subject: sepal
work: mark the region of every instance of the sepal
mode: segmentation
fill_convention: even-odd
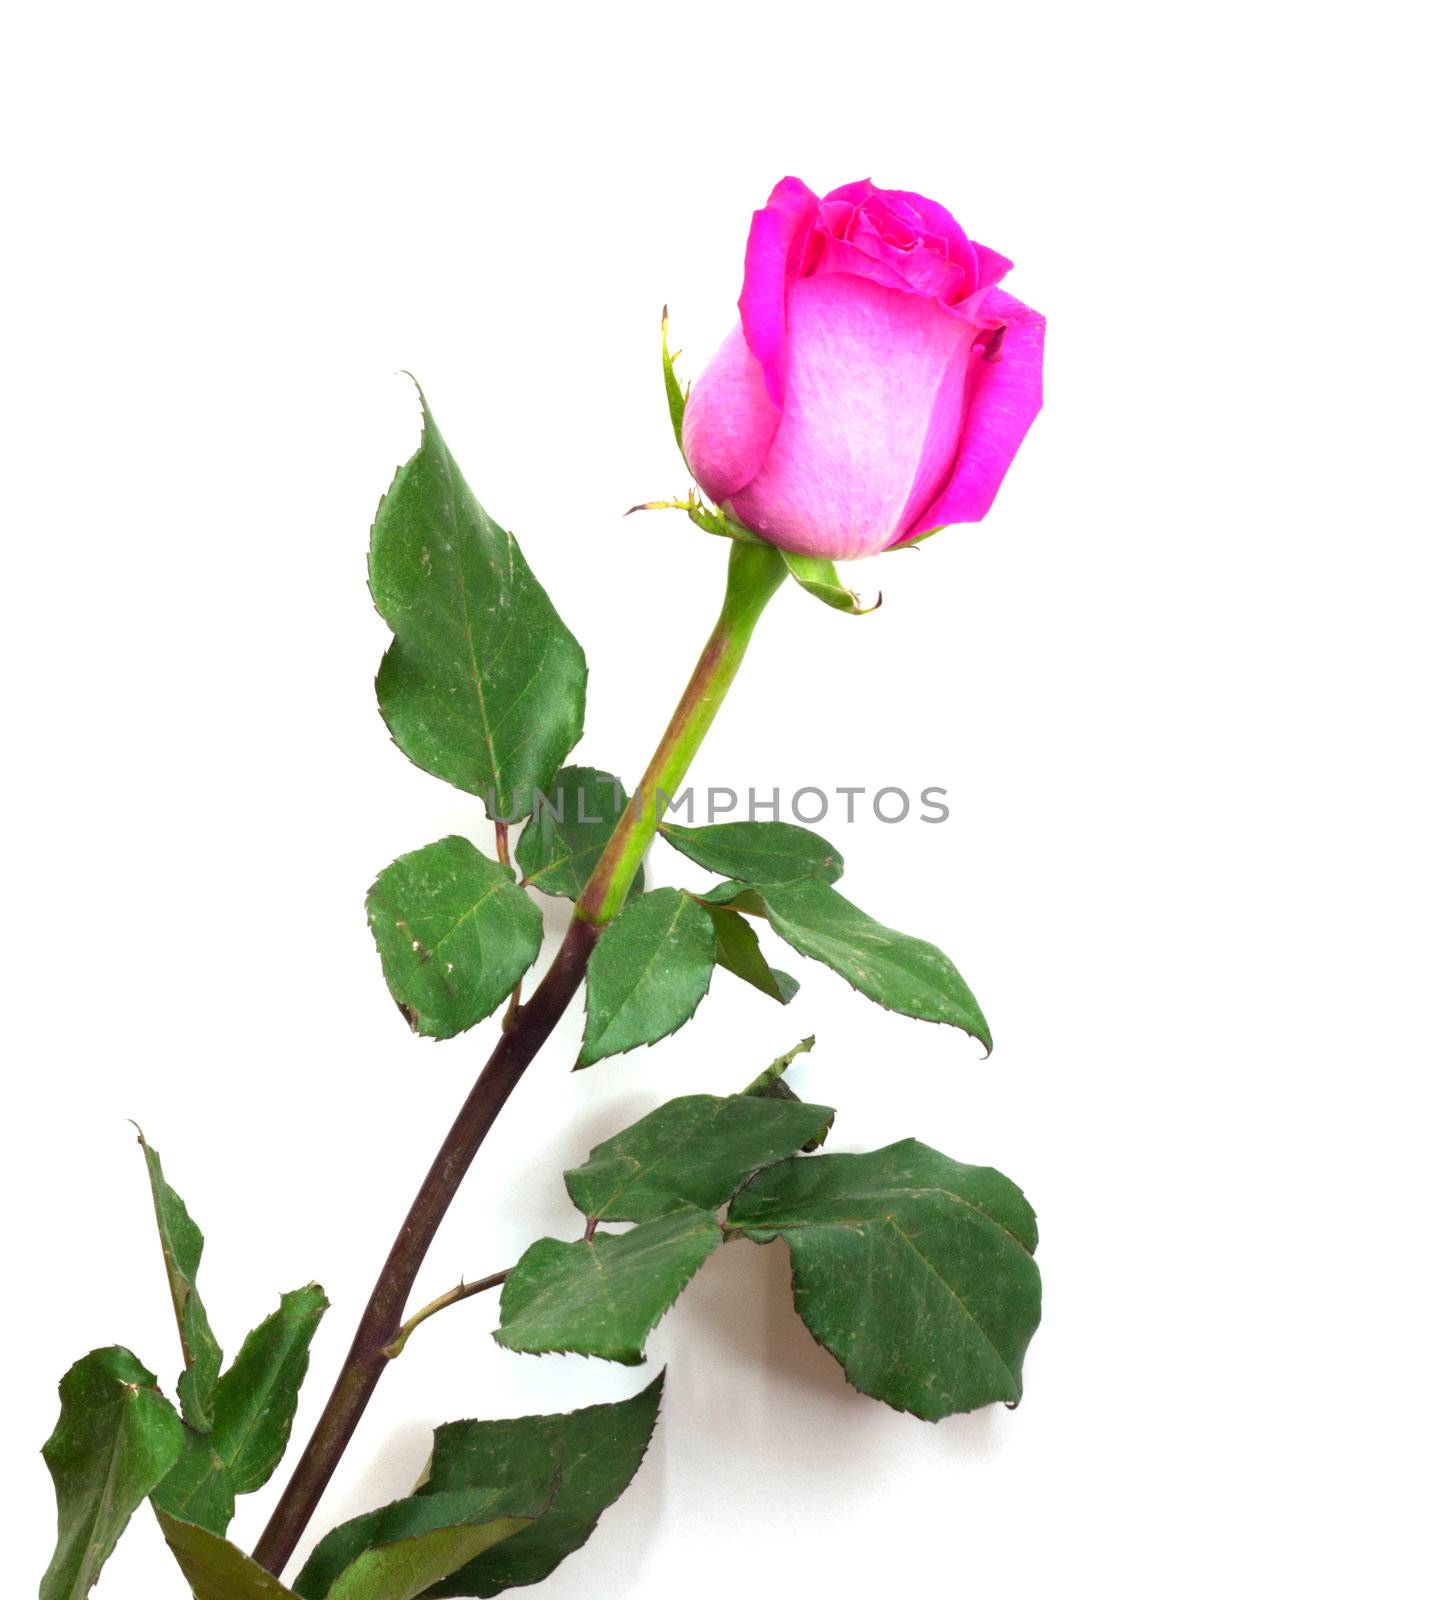
[[[825,558],[799,554],[786,550],[781,552],[787,569],[798,585],[826,605],[845,614],[860,616],[879,610],[884,600],[881,591],[871,605],[864,605],[857,594],[845,587],[833,562]]]

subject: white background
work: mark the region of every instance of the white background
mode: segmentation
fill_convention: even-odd
[[[392,856],[456,829],[490,845],[475,803],[408,765],[385,738],[369,685],[387,635],[365,596],[364,543],[376,499],[416,441],[415,371],[479,496],[515,532],[592,661],[586,759],[632,776],[652,747],[715,608],[724,551],[673,514],[621,520],[627,504],[684,488],[658,381],[660,304],[693,374],[733,320],[748,214],[786,171],[821,189],[861,176],[930,193],[1018,266],[1007,286],[1049,316],[1047,405],[988,520],[850,574],[887,603],[852,621],[793,591],[778,597],[694,777],[735,786],[946,784],[954,814],[945,826],[830,823],[858,903],[952,952],[990,1015],[998,1050],[878,1011],[819,968],[787,1013],[720,974],[703,1012],[672,1041],[574,1077],[571,1016],[518,1091],[431,1255],[422,1292],[508,1264],[534,1235],[574,1228],[558,1175],[596,1140],[670,1094],[735,1088],[807,1030],[821,1038],[794,1081],[837,1106],[845,1149],[910,1134],[1015,1175],[1041,1212],[1047,1317],[1028,1358],[1026,1403],[927,1426],[855,1395],[791,1313],[783,1247],[722,1250],[651,1341],[670,1393],[655,1447],[632,1489],[544,1593],[628,1600],[807,1584],[824,1593],[1397,1596],[1412,1592],[1409,1516],[1421,1508],[1423,927],[1424,262],[1409,228],[1421,194],[1405,153],[1422,84],[1397,5],[689,6],[63,6],[34,7],[6,40],[5,622],[7,755],[6,1570],[27,1594],[48,1556],[53,1510],[39,1456],[61,1370],[91,1346],[124,1341],[171,1380],[174,1340],[129,1116],[142,1122],[208,1235],[203,1291],[229,1350],[285,1289],[319,1276],[333,1299],[297,1432],[305,1438],[391,1232],[496,1028],[438,1047],[409,1037],[384,990],[361,910],[367,883]],[[482,1299],[433,1321],[387,1378],[321,1513],[323,1526],[409,1488],[437,1420],[565,1408],[634,1392],[646,1373],[498,1352]],[[100,1600],[156,1600],[183,1592],[149,1518],[140,1516],[101,1581]],[[255,1539],[278,1484],[244,1505],[235,1537]],[[704,881],[666,852],[656,882]]]

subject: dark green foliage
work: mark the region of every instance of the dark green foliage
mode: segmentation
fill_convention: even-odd
[[[766,1169],[734,1198],[727,1224],[761,1244],[783,1236],[793,1258],[795,1306],[817,1340],[838,1359],[855,1388],[929,1421],[997,1401],[1016,1402],[1022,1396],[1021,1361],[1040,1318],[1040,1277],[1032,1255],[1036,1242],[1035,1216],[1018,1187],[993,1169],[959,1163],[911,1138],[874,1152],[796,1158]]]
[[[844,861],[834,846],[811,830],[781,821],[749,821],[712,824],[704,827],[688,828],[665,823],[661,830],[663,837],[675,848],[711,872],[748,883],[775,884],[811,877],[830,884],[842,876]]]
[[[517,887],[511,869],[485,856],[465,838],[451,836],[398,858],[378,876],[367,897],[368,918],[389,989],[415,1032],[442,1040],[463,1032],[490,1014],[511,991],[539,953],[543,922],[535,903]]]
[[[796,1152],[808,1141],[824,1137],[834,1118],[831,1107],[742,1096],[694,1095],[673,1099],[596,1147],[582,1166],[566,1171],[565,1182],[572,1201],[589,1218],[646,1222],[682,1205],[717,1209],[752,1173]]]
[[[587,1014],[584,1038],[577,1065],[583,1068],[607,1056],[655,1042],[678,1029],[690,1018],[707,992],[715,961],[715,935],[706,912],[694,899],[674,888],[662,888],[650,892],[625,906],[602,935],[592,955],[587,974]]]
[[[378,705],[396,744],[416,765],[483,799],[492,817],[512,822],[529,812],[534,791],[546,786],[582,733],[585,703],[586,658],[527,565],[516,541],[487,515],[465,482],[423,399],[424,432],[418,451],[398,473],[379,509],[372,531],[369,577],[373,600],[395,635],[377,674]]]
[[[501,1326],[493,1337],[507,1349],[535,1353],[562,1352],[593,1356],[633,1366],[643,1361],[646,1337],[722,1239],[719,1223],[710,1211],[684,1205],[620,1235],[602,1234],[572,1244],[554,1239],[539,1240],[526,1251],[506,1281],[501,1298]]]
[[[518,842],[515,858],[526,882],[550,895],[577,900],[608,841],[628,799],[621,783],[612,775],[591,767],[571,766],[560,770],[536,802]],[[643,866],[637,873],[631,892],[638,895],[643,888]]]
[[[59,1385],[61,1408],[57,1425],[42,1452],[53,1481],[58,1513],[57,1547],[39,1588],[40,1600],[84,1600],[133,1513],[173,1466],[184,1446],[184,1427],[174,1407],[156,1390],[156,1379],[127,1349],[112,1347],[94,1351],[72,1366]]]

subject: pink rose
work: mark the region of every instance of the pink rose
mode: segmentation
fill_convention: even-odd
[[[747,245],[739,322],[691,391],[683,423],[683,444],[692,472],[709,498],[774,544],[795,552],[830,558],[866,557],[948,524],[982,519],[1040,404],[1044,318],[996,287],[1012,263],[968,238],[947,210],[920,196],[859,182],[834,190],[821,201],[797,178],[784,178],[753,218]]]

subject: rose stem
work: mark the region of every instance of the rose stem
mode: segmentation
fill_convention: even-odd
[[[435,1234],[492,1123],[577,991],[600,931],[621,906],[659,822],[661,796],[673,799],[739,668],[760,614],[786,574],[781,555],[770,547],[739,542],[732,545],[724,606],[663,738],[576,905],[575,914],[551,966],[527,1003],[512,1016],[455,1120],[415,1198],[378,1277],[329,1400],[254,1551],[254,1559],[275,1576],[281,1574],[303,1534],[391,1357],[387,1349],[397,1340],[412,1287]]]

